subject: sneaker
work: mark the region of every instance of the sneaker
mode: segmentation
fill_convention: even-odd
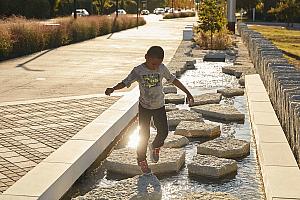
[[[150,158],[152,162],[157,163],[159,160],[159,156],[160,148],[153,148],[152,144],[150,144],[149,147],[150,154]]]
[[[150,174],[151,173],[151,169],[148,167],[147,160],[142,160],[144,161],[138,161],[138,165],[140,166],[141,170],[143,173],[144,174]]]

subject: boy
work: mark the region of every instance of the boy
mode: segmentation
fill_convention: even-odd
[[[157,134],[152,144],[149,145],[150,155],[152,162],[157,163],[159,159],[159,155],[160,147],[163,146],[165,140],[168,134],[168,127],[166,113],[164,103],[164,96],[162,82],[162,78],[165,78],[168,82],[172,83],[186,93],[187,97],[187,101],[190,105],[194,103],[194,98],[181,82],[173,76],[162,62],[164,57],[164,50],[159,46],[152,46],[147,52],[145,56],[146,62],[134,68],[128,76],[114,87],[106,89],[105,94],[109,95],[115,91],[126,87],[130,87],[131,84],[136,81],[139,83],[140,94],[139,101],[139,115],[140,137],[140,142],[137,148],[137,160],[138,164],[141,168],[141,171],[145,174],[152,173],[147,164],[146,155],[148,143],[150,135],[150,121],[152,116],[153,118],[154,124],[157,129]]]

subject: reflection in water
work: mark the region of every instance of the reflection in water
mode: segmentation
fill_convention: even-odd
[[[136,149],[138,146],[140,138],[139,137],[139,132],[140,128],[138,125],[137,127],[134,131],[129,137],[129,139],[127,145],[128,148]]]

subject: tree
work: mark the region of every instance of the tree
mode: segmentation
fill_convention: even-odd
[[[300,7],[300,3],[295,0],[283,0],[279,2],[278,2],[276,6],[276,7],[273,8],[273,7],[269,10],[268,11],[269,14],[274,15],[277,21],[280,21],[288,23],[288,26],[292,23],[300,19],[296,17],[299,17],[300,12],[299,11]]]
[[[216,31],[218,32],[223,28],[224,28],[226,24],[226,20],[224,12],[225,5],[219,0],[203,0],[200,5],[200,9],[198,14],[199,18],[199,28],[203,30],[205,32],[210,32],[211,40],[211,46],[212,48],[212,43],[213,35]]]
[[[112,7],[113,5],[113,3],[109,0],[94,0],[95,3],[98,9],[98,13],[102,15],[105,14],[105,10],[106,10]]]

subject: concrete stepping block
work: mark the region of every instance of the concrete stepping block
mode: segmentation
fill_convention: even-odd
[[[83,200],[100,199],[111,200],[109,199],[120,200],[128,199],[135,200],[159,200],[162,198],[162,194],[161,185],[159,181],[155,175],[151,174],[149,175],[145,175],[137,176],[119,181],[114,184],[99,186],[82,196],[79,196],[75,198],[72,198],[72,200]]]
[[[232,105],[228,105],[212,104],[208,104],[206,105],[202,105],[191,107],[191,110],[195,111],[202,114],[203,116],[204,117],[211,118],[219,120],[230,121],[244,121],[245,115],[240,112]]]
[[[245,86],[245,76],[243,75],[238,81],[238,82],[241,86]]]
[[[219,89],[218,88],[217,93],[221,93],[224,97],[242,96],[244,95],[244,89],[242,88],[227,88],[223,89]]]
[[[106,159],[104,163],[105,168],[110,172],[115,173],[131,176],[142,174],[140,168],[137,164],[136,155],[136,150],[128,148],[118,149],[113,151]],[[166,174],[176,172],[178,172],[184,163],[185,161],[185,151],[180,148],[161,148],[160,154],[160,158],[158,163],[153,163],[148,159],[148,164],[154,174]],[[147,151],[147,159],[150,158],[149,151]]]
[[[220,136],[221,132],[220,127],[219,125],[209,124],[208,124],[204,122],[184,121],[181,121],[178,126],[177,126],[174,134],[177,135],[181,135],[187,137],[216,137]]]
[[[197,154],[199,155],[194,156],[192,161],[191,163],[187,165],[188,169],[188,173],[193,176],[207,177],[208,178],[215,179],[219,179],[227,176],[233,174],[237,173],[237,163],[235,160],[231,159],[219,158],[215,156],[209,155],[203,155]]]
[[[178,110],[180,109],[176,107],[176,104],[174,104],[168,103],[170,104],[165,104],[165,108],[166,112],[172,111],[174,110]]]
[[[175,86],[164,86],[163,88],[163,92],[166,94],[172,93],[177,94],[177,87]]]
[[[202,143],[202,144],[198,145],[197,149],[197,153],[199,154],[212,155],[223,158],[240,158],[249,155],[250,151],[250,143],[246,141],[237,139],[227,138],[216,138],[216,139]]]
[[[163,148],[180,148],[185,146],[189,143],[189,139],[188,141],[187,137],[179,135],[169,134],[164,142]],[[150,145],[153,141],[156,135],[151,133],[149,141],[149,143]]]
[[[185,100],[185,95],[181,94],[176,94],[168,93],[170,94],[166,94],[165,97],[165,103],[181,104],[184,104]]]
[[[186,68],[187,70],[191,70],[196,69],[195,64],[196,64],[196,60],[192,60],[190,61],[186,61]]]
[[[169,127],[175,127],[182,121],[194,121],[203,122],[203,120],[202,115],[194,111],[186,110],[176,110],[165,113],[167,114],[167,118]]]
[[[241,67],[234,66],[231,66],[227,67],[223,67],[222,70],[223,73],[236,76],[237,78],[242,77],[240,76],[244,73],[247,74],[251,74],[249,73],[251,72],[255,73],[255,68],[251,67],[245,67],[241,66]]]
[[[191,192],[193,193],[187,193],[183,198],[182,196],[181,200],[238,200],[240,199],[230,194],[221,192]]]
[[[223,94],[217,93],[207,93],[205,94],[194,96],[194,104],[192,106],[202,105],[207,104],[217,104],[221,101],[222,95]]]

